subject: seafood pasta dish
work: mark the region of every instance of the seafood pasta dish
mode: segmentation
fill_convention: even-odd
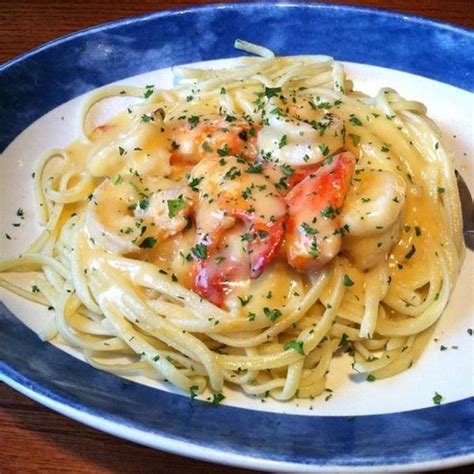
[[[19,258],[0,260],[0,286],[51,308],[55,319],[39,334],[45,341],[54,339],[81,350],[88,364],[119,375],[141,374],[155,380],[165,380],[194,397],[209,388],[218,404],[225,385],[239,386],[246,394],[283,400],[317,397],[325,391],[327,374],[335,353],[348,352],[353,358],[353,369],[369,381],[390,377],[411,367],[421,354],[453,290],[463,258],[462,222],[452,157],[443,144],[441,134],[421,103],[405,99],[389,88],[381,89],[374,98],[357,92],[340,63],[327,56],[275,57],[268,49],[237,40],[236,47],[257,54],[236,60],[230,69],[174,68],[176,87],[166,90],[155,87],[109,86],[90,95],[84,106],[80,138],[65,149],[55,149],[40,159],[33,180],[43,232]],[[109,97],[132,97],[130,105],[109,120],[91,124],[91,111]],[[37,276],[24,287],[10,281],[7,273],[35,271]]]

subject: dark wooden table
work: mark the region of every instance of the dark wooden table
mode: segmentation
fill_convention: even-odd
[[[0,384],[0,473],[62,472],[79,473],[129,473],[166,472],[170,474],[186,472],[223,473],[251,472],[188,459],[143,447],[110,436],[84,426],[55,413],[26,398],[5,385]],[[0,0],[0,63],[54,38],[94,25],[130,16],[171,8],[218,2],[197,0],[192,1],[116,0]],[[474,27],[473,0],[424,0],[416,2],[412,0],[367,0],[356,2],[340,0],[336,2],[381,7],[449,22],[467,27]],[[474,473],[474,465],[448,471],[452,473]]]

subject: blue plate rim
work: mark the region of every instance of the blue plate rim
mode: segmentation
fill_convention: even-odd
[[[238,3],[202,5],[197,7],[179,8],[141,15],[96,25],[81,31],[66,35],[39,46],[8,61],[0,66],[0,75],[11,67],[30,57],[61,44],[97,32],[105,31],[111,28],[148,21],[158,18],[189,13],[197,10],[236,9],[251,9],[252,7],[273,6],[284,8],[290,7],[323,9],[329,12],[339,10],[355,13],[359,12],[372,13],[392,19],[397,19],[449,30],[474,38],[474,33],[470,30],[463,27],[418,16],[405,14],[380,8],[372,8],[346,5],[302,2],[250,2],[246,3]],[[419,469],[442,466],[447,467],[461,464],[467,462],[474,462],[474,452],[458,456],[449,456],[431,461],[426,461],[414,463],[361,465],[333,464],[321,465],[311,464],[312,470],[316,467],[357,470],[380,469],[380,467],[401,467],[405,469],[414,468]],[[254,467],[256,462],[260,462],[259,467],[263,469],[274,467],[296,466],[285,461],[262,458],[254,458],[242,454],[239,461],[232,462],[229,458],[229,452],[225,452],[218,450],[212,458],[197,455],[192,457],[223,463],[242,466],[246,458],[253,462],[246,467]],[[53,392],[41,394],[41,386],[35,385],[34,381],[25,380],[21,386],[37,395],[37,401],[44,403],[45,399],[39,400],[44,397],[53,403],[57,393]],[[14,375],[14,367],[8,367],[6,363],[0,361],[0,377],[7,383],[14,386],[19,383]],[[163,444],[154,443],[154,447],[183,455],[183,451],[173,451],[166,446],[167,437],[155,433],[155,437],[162,437]],[[444,410],[454,403],[468,404],[472,407],[473,397],[459,402],[454,402],[438,407],[424,410]],[[74,407],[77,401],[69,400],[65,397],[62,405],[63,409]],[[98,420],[111,421],[107,416],[102,418],[98,415],[91,415]],[[234,452],[230,454],[236,458],[238,454]],[[90,425],[100,429],[99,425]],[[297,464],[301,467],[308,465]],[[143,442],[133,439],[132,441]]]
[[[353,465],[332,463],[319,465],[313,464],[305,464],[250,456],[246,454],[224,451],[211,446],[192,443],[186,440],[171,438],[165,433],[151,433],[153,437],[144,439],[143,433],[148,434],[132,423],[128,425],[115,417],[103,417],[100,412],[78,402],[72,394],[62,394],[51,390],[7,366],[0,361],[0,380],[19,392],[45,406],[61,414],[91,427],[126,440],[171,453],[205,461],[240,467],[269,471],[276,469],[287,472],[293,472],[296,468],[302,472],[327,472],[328,468],[335,469],[339,472],[380,472],[381,467],[399,472],[407,472],[454,467],[474,463],[474,452],[454,455],[432,460],[409,463],[399,463],[362,465]],[[435,407],[412,410],[402,413],[407,416],[423,411],[441,410],[454,405],[470,404],[472,409],[474,405],[474,396],[465,399]],[[359,418],[379,418],[386,415],[365,415]],[[333,417],[323,417],[317,418],[338,418],[350,421],[350,417],[343,416]],[[293,417],[312,418],[304,415],[283,415]],[[202,406],[207,406],[207,402],[193,401]],[[86,363],[75,359],[76,362],[90,368]],[[260,415],[265,412],[246,410]],[[147,390],[154,391],[155,389],[146,387]],[[118,433],[126,427],[127,431]],[[188,451],[183,455],[184,447]],[[180,396],[173,394],[166,394],[170,396]],[[387,416],[399,415],[395,413]],[[232,408],[237,411],[241,408]],[[59,350],[53,346],[55,351]]]
[[[140,21],[145,21],[149,19],[176,14],[181,14],[197,10],[212,10],[216,8],[249,8],[253,6],[270,5],[280,8],[292,7],[313,8],[323,8],[329,10],[343,10],[356,12],[371,12],[383,16],[387,16],[391,18],[396,18],[443,28],[463,34],[467,34],[474,37],[474,30],[452,23],[426,17],[378,7],[372,7],[335,3],[313,2],[310,0],[303,0],[298,2],[277,2],[271,1],[267,2],[251,1],[253,2],[235,3],[237,2],[204,4],[188,7],[179,7],[126,17],[121,19],[105,22],[63,35],[39,45],[8,60],[0,65],[0,73],[11,66],[33,55],[51,47],[69,40],[92,33],[96,31],[102,31],[112,27],[120,26]]]
[[[279,472],[303,472],[327,472],[328,466],[335,472],[380,472],[381,467],[389,469],[393,472],[413,472],[444,469],[463,466],[474,463],[474,453],[456,455],[438,460],[425,461],[414,463],[378,465],[368,466],[352,466],[332,464],[330,466],[306,465],[282,461],[278,461],[234,453],[230,457],[228,453],[208,446],[204,453],[199,445],[194,450],[184,455],[193,459],[248,469],[256,469],[264,471],[272,471],[277,468]],[[53,411],[90,427],[131,442],[177,455],[184,456],[183,451],[190,448],[190,443],[174,440],[170,446],[169,439],[165,436],[155,435],[152,442],[145,442],[138,431],[138,436],[134,433],[127,433],[117,434],[118,428],[124,428],[121,424],[85,413],[75,409],[71,409],[70,405],[56,401],[25,385],[18,382],[13,378],[8,377],[0,371],[0,380],[5,382],[10,387]]]

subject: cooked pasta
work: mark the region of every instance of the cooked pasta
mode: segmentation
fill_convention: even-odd
[[[193,396],[210,387],[219,402],[225,384],[239,385],[248,394],[280,400],[316,397],[326,389],[326,376],[335,353],[344,350],[354,357],[353,369],[371,380],[392,376],[411,367],[422,352],[453,290],[463,257],[462,224],[452,158],[444,146],[439,131],[422,104],[402,98],[393,89],[382,89],[374,98],[355,91],[341,64],[326,56],[275,57],[269,49],[239,41],[236,46],[261,56],[240,58],[233,67],[221,69],[174,68],[177,86],[169,90],[120,86],[107,87],[89,96],[83,108],[81,137],[67,148],[52,150],[38,162],[34,182],[39,218],[45,229],[21,257],[0,261],[1,286],[23,297],[54,308],[54,321],[39,334],[45,340],[58,339],[81,350],[92,367],[122,375],[143,374],[151,379],[167,381]],[[115,95],[142,98],[106,122],[91,124],[90,111]],[[37,271],[37,277],[24,288],[10,282],[7,273]]]

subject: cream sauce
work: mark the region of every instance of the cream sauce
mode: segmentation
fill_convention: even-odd
[[[348,195],[341,210],[342,224],[348,228],[342,237],[342,253],[349,257],[348,265],[355,265],[362,272],[384,261],[388,261],[392,278],[401,284],[417,279],[415,267],[428,249],[423,244],[428,237],[442,243],[448,237],[436,215],[436,201],[444,196],[435,196],[423,183],[430,165],[400,132],[392,121],[382,115],[354,118],[354,108],[346,104],[331,105],[330,111],[301,99],[286,109],[280,98],[275,98],[269,106],[281,109],[281,113],[268,113],[266,121],[247,124],[242,118],[227,132],[221,118],[214,133],[215,115],[210,115],[209,126],[197,129],[164,120],[160,111],[152,110],[138,117],[125,111],[94,131],[91,143],[75,142],[68,149],[70,159],[66,167],[88,173],[102,181],[87,206],[87,235],[105,249],[155,263],[187,287],[193,286],[193,263],[196,259],[196,245],[203,244],[215,260],[221,258],[248,267],[252,258],[243,236],[261,231],[259,239],[263,240],[275,221],[286,217],[288,211],[283,196],[288,190],[289,177],[309,164],[317,164],[341,149],[352,150],[358,161]],[[238,308],[241,302],[236,296],[254,295],[245,310],[251,312],[265,304],[269,292],[275,297],[271,306],[284,306],[292,294],[303,292],[302,275],[292,269],[281,259],[270,264],[277,252],[263,264],[262,277],[254,279],[244,272],[228,286],[226,306]],[[266,159],[283,166],[275,180],[270,173],[262,173]],[[170,216],[168,202],[182,200],[174,216]],[[81,205],[66,205],[71,213],[80,210]],[[204,150],[194,166],[193,159],[197,149]],[[140,209],[140,202],[146,196],[149,209]],[[147,239],[157,239],[150,247],[140,245]],[[181,162],[172,163],[180,149]],[[320,123],[316,128],[310,125],[312,120]],[[303,210],[311,215],[311,208]]]

